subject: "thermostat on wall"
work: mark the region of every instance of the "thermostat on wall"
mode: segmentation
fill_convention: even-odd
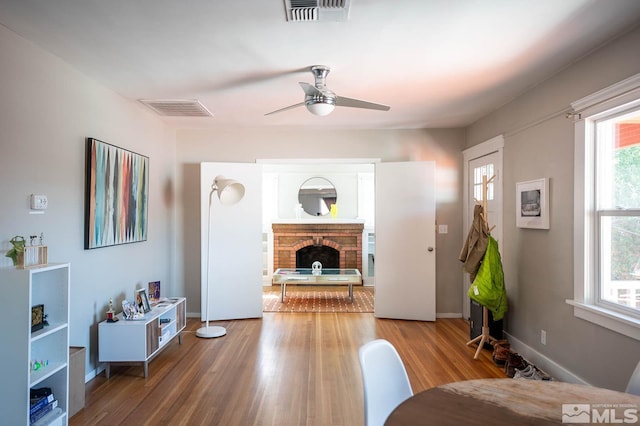
[[[33,210],[46,210],[46,209],[48,205],[48,200],[46,195],[37,195],[31,194],[30,199],[30,208]]]

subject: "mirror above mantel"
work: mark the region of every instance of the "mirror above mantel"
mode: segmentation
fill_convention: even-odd
[[[303,210],[308,214],[312,216],[327,216],[331,211],[332,206],[337,204],[337,192],[334,186],[328,179],[321,177],[312,177],[303,182],[298,191],[298,200]]]

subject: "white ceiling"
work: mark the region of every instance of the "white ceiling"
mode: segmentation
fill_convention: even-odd
[[[348,22],[287,22],[283,0],[0,0],[0,23],[72,65],[76,69],[128,99],[198,99],[216,116],[212,118],[162,118],[180,127],[253,126],[297,126],[339,128],[427,128],[465,126],[517,96],[598,47],[640,23],[640,0],[352,0]],[[302,107],[266,117],[265,113],[305,100],[299,81],[314,83],[308,68],[316,63],[331,67],[326,86],[339,95],[390,105],[392,110],[385,112],[339,107],[327,117],[313,116]]]

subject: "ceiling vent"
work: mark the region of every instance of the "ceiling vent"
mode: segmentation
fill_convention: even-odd
[[[213,117],[213,114],[203,105],[197,100],[173,100],[169,99],[161,100],[142,100],[141,98],[140,102],[146,105],[160,115],[170,117]]]
[[[287,18],[287,21],[299,22],[302,21],[325,21],[334,22],[347,21],[349,17],[350,6],[351,0],[284,0]]]

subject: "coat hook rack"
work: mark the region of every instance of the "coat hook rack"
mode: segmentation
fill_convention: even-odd
[[[482,306],[483,314],[483,320],[482,331],[480,335],[469,341],[465,344],[468,346],[474,343],[478,342],[478,346],[473,359],[478,359],[480,353],[485,343],[493,344],[496,339],[490,335],[489,318],[488,308],[484,305]],[[482,180],[482,198],[481,202],[482,208],[482,217],[484,224],[490,232],[495,228],[495,225],[489,229],[487,217],[487,201],[488,185],[495,177],[495,175],[488,179],[486,175],[483,175]]]

